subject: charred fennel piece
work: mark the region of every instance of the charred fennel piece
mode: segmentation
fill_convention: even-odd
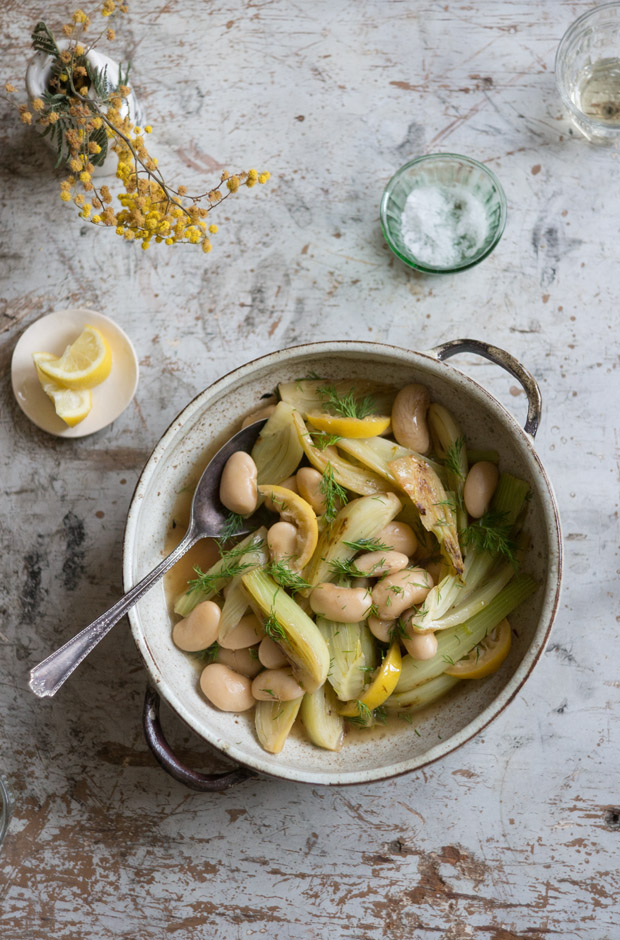
[[[335,694],[327,682],[313,693],[308,693],[304,696],[301,704],[300,715],[309,738],[312,743],[322,748],[333,751],[340,751],[343,742],[344,730],[344,720],[337,710],[338,706]]]
[[[465,560],[461,578],[450,574],[431,590],[412,622],[414,628],[422,631],[437,630],[462,622],[483,607],[510,579],[515,570],[515,563],[525,547],[525,541],[517,534],[518,522],[522,519],[529,491],[529,485],[524,481],[508,474],[502,474],[492,505],[491,512],[500,523],[499,527],[490,527],[477,521],[467,528],[462,538],[470,544]],[[507,558],[508,565],[497,565]]]
[[[325,682],[329,670],[330,658],[326,642],[315,623],[301,608],[270,576],[260,569],[256,569],[242,576],[243,584],[254,603],[266,619],[264,625],[266,633],[279,643],[289,659],[301,671],[304,687],[308,691],[313,691]]]
[[[291,405],[305,417],[310,413],[330,410],[329,405],[330,392],[337,400],[343,400],[352,395],[355,401],[362,401],[369,398],[373,398],[373,413],[390,415],[397,390],[388,386],[362,379],[332,379],[313,378],[281,383],[278,389],[282,401]]]
[[[303,456],[303,452],[296,429],[292,420],[293,406],[280,401],[262,429],[250,454],[257,467],[259,484],[274,483],[279,484],[293,474]]]
[[[446,695],[460,680],[454,677],[442,674],[415,687],[411,692],[402,694],[402,698],[406,698],[406,704],[396,704],[397,693],[391,696],[386,703],[386,707],[390,710],[399,709],[400,713],[408,714],[423,708],[431,704]]]
[[[467,514],[463,502],[463,490],[469,467],[465,439],[459,426],[451,413],[443,406],[437,403],[432,403],[429,407],[427,414],[427,420],[430,430],[435,453],[442,462],[444,466],[446,488],[456,494],[455,507],[457,522],[457,530],[461,531],[467,524]]]
[[[330,664],[327,680],[341,701],[346,702],[359,697],[367,681],[368,675],[375,665],[375,650],[372,634],[365,623],[348,624],[335,622],[319,617],[316,623],[329,648]]]
[[[230,581],[238,575],[262,563],[263,556],[260,550],[264,544],[267,531],[262,527],[255,532],[249,535],[231,549],[223,552],[221,558],[210,568],[204,573],[196,569],[197,578],[189,582],[188,590],[179,595],[174,606],[174,612],[186,618],[196,606],[203,601],[210,599],[216,594]]]
[[[453,664],[465,656],[486,637],[486,635],[533,593],[537,588],[536,582],[528,575],[518,575],[491,601],[487,607],[460,625],[441,632],[438,636],[438,650],[434,657],[425,661],[414,660],[410,655],[403,657],[400,678],[397,686],[389,701],[390,707],[401,707],[409,704],[408,694],[423,683],[442,674],[447,666]]]
[[[336,448],[330,445],[321,449],[314,444],[312,436],[309,432],[300,414],[296,411],[292,417],[303,450],[311,464],[322,473],[330,466],[336,482],[345,488],[355,493],[363,495],[374,495],[389,490],[389,485],[383,478],[369,470],[354,465],[341,456]]]
[[[303,696],[287,702],[273,701],[258,701],[255,707],[255,727],[259,741],[264,750],[274,754],[280,753],[297,716],[302,702]]]
[[[495,567],[480,585],[460,602],[452,606],[449,611],[442,616],[430,622],[425,621],[425,631],[431,629],[435,632],[442,631],[463,623],[485,608],[493,599],[510,581],[515,575],[515,567],[510,563],[504,563]]]
[[[439,542],[442,552],[450,563],[458,575],[463,572],[463,560],[460,548],[453,503],[449,498],[439,478],[427,461],[412,455],[390,462],[389,468],[402,488],[410,497],[420,514],[422,524],[426,530],[432,532]]]
[[[345,452],[391,483],[397,485],[395,478],[389,468],[389,464],[396,459],[413,455],[422,459],[431,466],[440,477],[443,472],[443,468],[432,460],[398,444],[382,437],[362,438],[355,439],[342,437],[337,443],[338,448]]]
[[[349,547],[346,543],[376,537],[388,523],[392,521],[401,509],[401,501],[392,493],[385,493],[375,496],[367,496],[350,501],[336,516],[332,524],[321,534],[314,554],[304,573],[305,579],[313,586],[326,581],[334,581],[334,573],[333,563],[349,561],[355,556],[356,550]]]

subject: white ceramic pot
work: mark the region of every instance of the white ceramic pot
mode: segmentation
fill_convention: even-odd
[[[53,58],[39,51],[30,61],[27,69],[25,81],[27,93],[31,103],[33,99],[43,97],[50,77]],[[106,70],[108,81],[116,87],[121,81],[121,64],[96,50],[91,50],[86,57],[91,66],[100,71]],[[131,121],[139,126],[144,124],[144,117],[142,108],[133,91],[123,101],[121,107],[121,117],[128,115]],[[117,169],[117,159],[115,154],[110,150],[103,164],[95,167],[93,176],[98,177],[114,175]],[[59,40],[57,44],[61,51],[69,45],[69,40]],[[56,149],[49,137],[44,137],[46,142],[52,149]]]
[[[264,394],[272,391],[279,381],[293,380],[314,370],[329,378],[364,377],[400,386],[417,381],[428,386],[432,398],[452,410],[472,446],[497,448],[502,469],[529,480],[533,493],[526,524],[534,542],[525,567],[539,582],[539,591],[510,618],[516,634],[509,658],[496,674],[482,681],[459,684],[449,696],[416,717],[415,728],[404,723],[393,731],[374,730],[365,737],[361,732],[337,754],[316,748],[300,736],[291,736],[280,755],[267,754],[257,742],[251,718],[218,712],[201,695],[195,663],[172,644],[171,619],[161,582],[142,598],[129,614],[133,635],[152,682],[144,707],[145,734],[158,760],[174,776],[196,789],[221,789],[255,772],[313,784],[352,784],[379,780],[415,770],[440,758],[475,735],[503,710],[524,683],[545,647],[559,599],[561,572],[561,530],[553,490],[533,445],[542,403],[535,380],[515,359],[502,350],[474,340],[456,340],[424,353],[373,343],[340,341],[310,344],[276,352],[249,363],[224,376],[196,397],[172,423],[149,459],[137,485],[128,516],[124,544],[124,587],[128,590],[161,560],[177,493],[197,477],[215,451],[238,429],[240,416],[252,410]],[[195,732],[240,766],[236,771],[217,777],[197,774],[180,763],[165,742],[157,716],[160,695]],[[528,395],[529,409],[525,430],[480,384],[441,361],[460,352],[475,352],[501,365],[520,381]]]

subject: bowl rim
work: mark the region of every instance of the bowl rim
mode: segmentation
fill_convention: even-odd
[[[437,152],[416,157],[399,168],[390,179],[384,188],[380,204],[380,222],[384,238],[390,249],[399,259],[409,267],[422,273],[433,274],[449,274],[468,269],[478,264],[493,251],[501,239],[505,229],[507,218],[507,201],[504,189],[497,176],[489,167],[473,158],[460,154],[449,152]],[[500,204],[500,219],[493,239],[484,251],[463,263],[446,267],[432,265],[419,261],[412,255],[406,255],[398,248],[393,239],[387,221],[387,211],[395,184],[410,168],[431,160],[446,162],[457,160],[483,171],[490,179],[498,193]]]
[[[500,715],[520,690],[544,652],[560,601],[563,568],[561,523],[555,493],[531,437],[498,399],[466,373],[444,362],[431,350],[422,352],[373,341],[340,340],[300,344],[271,352],[244,363],[221,376],[196,395],[174,419],[160,438],[146,462],[135,487],[128,512],[123,542],[123,573],[124,589],[129,590],[133,583],[133,566],[132,542],[143,502],[143,495],[159,463],[176,435],[204,404],[232,379],[244,379],[259,367],[276,363],[284,354],[314,355],[324,353],[354,352],[385,355],[413,365],[411,358],[423,360],[440,369],[446,368],[484,397],[493,407],[497,408],[528,450],[536,465],[541,486],[550,505],[554,526],[550,541],[550,567],[557,566],[557,575],[554,585],[549,578],[543,601],[543,612],[531,642],[516,670],[492,701],[459,731],[432,747],[424,754],[398,763],[360,771],[336,771],[331,775],[313,772],[305,773],[300,769],[282,765],[282,773],[272,766],[266,767],[258,760],[248,760],[234,744],[220,739],[207,728],[198,728],[173,690],[168,689],[165,678],[154,666],[155,660],[141,626],[136,605],[129,612],[132,634],[152,684],[179,718],[212,747],[227,758],[255,773],[278,779],[314,785],[346,786],[386,780],[422,769],[457,749],[478,734]]]

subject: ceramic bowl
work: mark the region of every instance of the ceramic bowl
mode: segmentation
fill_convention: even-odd
[[[418,381],[428,386],[432,398],[452,410],[472,447],[494,446],[499,451],[502,469],[529,480],[533,491],[527,525],[533,540],[526,567],[540,585],[535,595],[511,617],[515,637],[509,657],[498,672],[483,681],[459,684],[447,698],[416,715],[414,723],[354,733],[337,754],[313,746],[299,733],[291,736],[279,756],[264,752],[256,739],[251,716],[226,714],[213,708],[200,693],[197,662],[176,648],[171,639],[172,619],[161,582],[142,598],[129,614],[134,638],[145,664],[151,683],[144,710],[146,736],[158,759],[173,776],[198,789],[220,789],[254,772],[311,784],[353,784],[383,779],[414,770],[440,758],[475,735],[503,710],[525,681],[543,651],[558,603],[561,571],[561,539],[559,517],[552,488],[533,444],[541,407],[539,390],[532,376],[512,356],[494,347],[472,340],[457,340],[424,353],[373,343],[340,341],[311,344],[279,351],[250,362],[216,381],[198,396],[176,418],[157,445],[140,478],[129,511],[124,542],[124,584],[127,591],[162,559],[179,491],[193,486],[211,455],[239,428],[240,417],[255,409],[262,396],[273,391],[279,381],[293,380],[314,370],[327,377],[365,377],[399,386]],[[156,713],[161,695],[181,719],[210,744],[240,766],[237,770],[218,778],[197,774],[182,765],[166,744]],[[529,409],[525,430],[485,388],[441,360],[462,351],[475,352],[498,363],[520,381],[528,395]]]

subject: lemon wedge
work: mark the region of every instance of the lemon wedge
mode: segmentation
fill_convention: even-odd
[[[33,357],[38,378],[43,389],[53,403],[57,414],[68,426],[73,427],[85,419],[92,409],[92,396],[89,389],[75,390],[67,389],[45,375],[41,368],[41,364],[55,359],[54,355],[47,353],[35,353]]]
[[[358,418],[332,415],[328,413],[320,413],[316,412],[307,414],[308,421],[318,430],[341,437],[352,438],[367,438],[381,435],[388,430],[392,419],[388,416],[370,415],[364,418]]]
[[[112,366],[112,356],[110,348],[105,338],[97,328],[87,325],[74,343],[67,347],[59,358],[39,359],[39,368],[44,375],[65,388],[77,390],[89,389],[103,382],[109,374]]]
[[[282,520],[293,524],[298,532],[294,559],[295,567],[300,570],[310,561],[318,541],[318,524],[315,512],[308,502],[296,493],[282,486],[274,485],[258,485],[258,491],[262,496],[271,500]]]
[[[395,689],[400,676],[402,660],[399,643],[397,639],[393,642],[370,685],[365,691],[358,701],[349,702],[340,710],[340,714],[346,717],[364,718],[363,712],[372,711],[384,703]]]
[[[468,655],[445,670],[445,674],[463,679],[477,679],[485,677],[495,672],[507,657],[511,647],[511,628],[508,620],[504,619],[482,642],[472,649]]]

